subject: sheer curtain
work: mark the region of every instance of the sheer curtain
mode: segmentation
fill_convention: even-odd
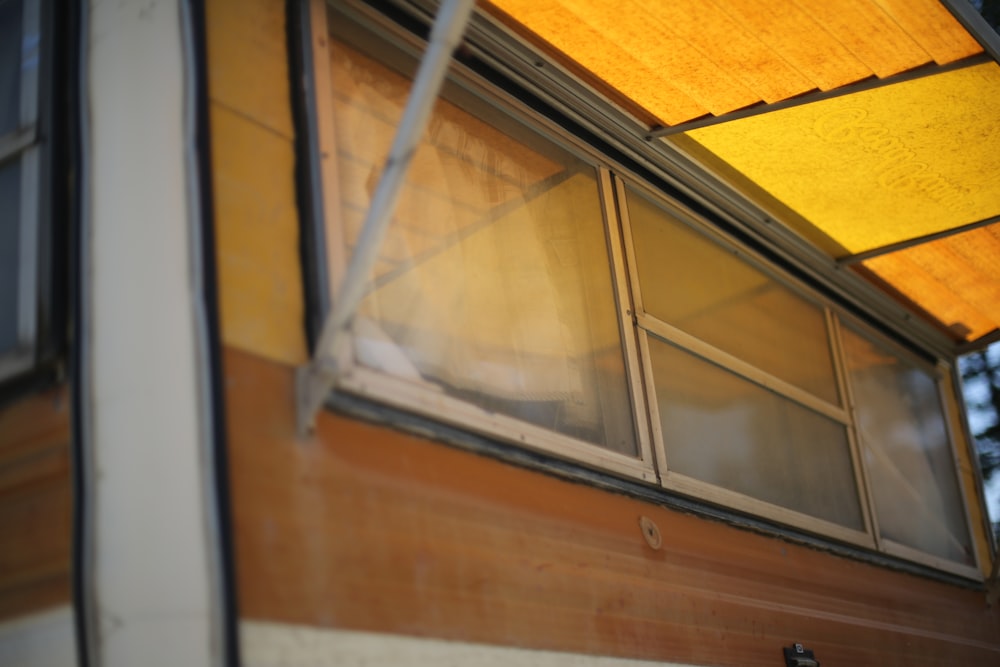
[[[355,355],[364,365],[478,405],[615,451],[637,455],[595,169],[543,138],[535,135],[468,93],[452,85],[436,107],[428,131],[412,163],[397,211],[371,279],[371,289],[359,310],[355,332]],[[388,48],[378,50],[380,62],[362,53],[358,46],[335,41],[331,47],[341,212],[348,249],[354,244],[409,89],[405,60]]]

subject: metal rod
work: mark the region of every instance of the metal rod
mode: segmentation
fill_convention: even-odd
[[[459,45],[476,0],[445,0],[438,11],[430,35],[427,49],[422,59],[401,120],[352,256],[330,313],[325,321],[316,347],[313,367],[304,390],[307,404],[300,407],[307,412],[300,416],[310,423],[332,384],[332,358],[366,291],[369,276],[386,231],[391,221],[405,177],[443,83],[453,51]]]
[[[878,247],[862,252],[846,256],[838,259],[837,264],[841,266],[851,265],[869,259],[948,237],[994,224],[1000,222],[1000,214],[964,225]]]

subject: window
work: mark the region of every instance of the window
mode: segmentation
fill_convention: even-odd
[[[783,279],[739,247],[696,230],[689,214],[623,186],[622,220],[630,232],[638,331],[647,363],[647,382],[661,477],[668,487],[849,541],[920,560],[953,570],[948,564],[975,565],[936,371],[853,324],[789,279]]]
[[[725,235],[700,217],[531,111],[456,68],[431,117],[358,311],[337,387],[458,426],[845,543],[880,551],[970,577],[978,577],[937,369],[866,327],[840,307]],[[324,161],[330,267],[334,282],[354,244],[409,91],[409,79],[421,47],[405,32],[358,9],[352,18],[329,6],[320,82],[319,151],[337,158]]]
[[[655,480],[648,451],[644,452],[637,437],[608,251],[596,166],[509,117],[459,85],[448,85],[432,116],[428,134],[413,160],[395,215],[354,322],[354,373],[344,381],[358,388],[373,388],[384,377],[399,381],[389,390],[379,383],[377,392],[407,407],[433,411],[440,416],[541,447],[588,460],[619,472]],[[331,15],[330,84],[333,106],[330,128],[337,155],[338,225],[334,233],[351,252],[408,94],[413,57]]]
[[[846,362],[856,407],[857,428],[870,480],[879,533],[887,546],[912,548],[951,561],[974,565],[971,543],[966,525],[940,390],[934,373],[892,352],[886,345],[873,342],[849,327],[842,327]]]
[[[661,468],[668,486],[704,493],[703,483],[832,523],[828,530],[866,543],[865,524],[853,471],[847,412],[841,405],[830,340],[828,320],[822,307],[682,222],[681,216],[627,187],[622,215],[631,229],[631,256],[637,277],[634,282],[638,329],[648,362],[647,384],[651,385],[654,430],[662,447]],[[779,518],[786,513],[758,504],[756,510]]]
[[[5,380],[32,368],[38,359],[40,331],[46,326],[42,310],[42,252],[46,231],[42,220],[45,213],[40,195],[43,178],[43,164],[47,157],[41,147],[43,133],[40,109],[40,85],[42,17],[38,0],[0,0],[0,380]]]

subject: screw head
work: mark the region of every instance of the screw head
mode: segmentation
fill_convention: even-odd
[[[658,527],[653,520],[645,516],[639,517],[639,523],[643,537],[649,546],[655,550],[659,550],[662,545],[662,537]]]

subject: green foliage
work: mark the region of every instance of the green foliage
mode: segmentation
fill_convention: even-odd
[[[1000,354],[985,350],[964,357],[960,363],[961,374],[970,420],[970,424],[984,478],[989,480],[1000,468]]]

